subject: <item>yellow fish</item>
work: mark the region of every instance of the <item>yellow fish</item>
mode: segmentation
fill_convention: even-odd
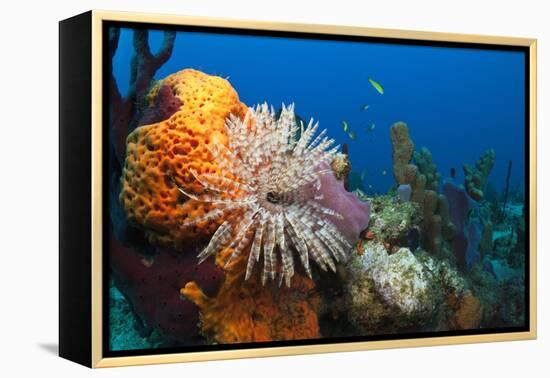
[[[369,109],[369,105],[367,104],[363,105],[360,109],[360,110],[365,111],[368,109]]]
[[[354,131],[350,131],[348,134],[348,135],[351,140],[355,140],[357,137],[356,133]]]
[[[368,79],[371,85],[382,95],[384,94],[384,90],[382,86],[379,83],[375,81],[371,78]]]
[[[347,122],[346,121],[342,121],[343,125],[344,132],[346,132],[347,134],[349,127],[349,126]]]

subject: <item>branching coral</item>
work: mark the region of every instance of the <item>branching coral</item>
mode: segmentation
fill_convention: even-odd
[[[109,90],[111,131],[113,135],[114,150],[118,158],[123,161],[125,142],[125,138],[140,122],[146,103],[147,94],[152,83],[153,78],[156,72],[171,56],[176,36],[175,31],[168,31],[164,33],[164,38],[161,48],[156,54],[152,54],[149,44],[149,35],[147,29],[135,29],[133,33],[133,40],[134,54],[132,58],[130,72],[130,86],[125,97],[119,91],[113,72],[110,73],[110,86]],[[109,28],[109,57],[111,62],[118,47],[120,28]]]
[[[410,138],[408,128],[406,124],[402,122],[398,122],[391,126],[390,132],[393,154],[392,153],[393,165],[393,172],[396,180],[399,185],[409,184],[409,185],[413,186],[417,175],[418,168],[413,164],[409,164],[414,150],[414,144]]]
[[[223,169],[222,173],[197,172],[191,168],[191,173],[202,186],[202,191],[195,193],[180,188],[181,192],[194,201],[213,205],[203,216],[183,223],[183,227],[190,227],[221,218],[225,219],[212,236],[208,245],[199,255],[200,262],[224,248],[234,249],[225,266],[241,255],[250,244],[245,280],[251,276],[255,265],[263,254],[262,283],[279,276],[279,284],[283,279],[288,287],[294,272],[294,259],[292,251],[296,251],[307,274],[311,278],[310,257],[324,270],[328,268],[335,270],[335,261],[345,260],[351,245],[330,219],[343,219],[341,214],[320,204],[323,197],[319,192],[321,185],[321,176],[333,173],[329,167],[339,147],[330,149],[334,141],[325,136],[326,129],[314,137],[319,124],[310,121],[298,140],[293,106],[283,107],[278,120],[273,109],[264,104],[248,111],[244,119],[231,115],[225,125],[229,141],[228,147],[215,142],[208,148],[218,166]]]

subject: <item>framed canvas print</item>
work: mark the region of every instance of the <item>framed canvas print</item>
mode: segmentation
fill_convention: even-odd
[[[528,339],[536,338],[536,70],[536,40],[333,26],[289,24],[92,11],[60,22],[60,356],[88,366],[96,367],[413,346]]]

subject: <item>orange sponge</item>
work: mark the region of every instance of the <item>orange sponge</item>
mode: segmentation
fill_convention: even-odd
[[[476,297],[468,292],[464,296],[450,305],[457,310],[454,315],[449,321],[449,325],[450,329],[458,329],[460,330],[475,329],[480,327],[482,314],[481,301]]]
[[[227,80],[191,69],[187,69],[166,77],[150,93],[150,101],[154,101],[159,86],[169,86],[182,105],[170,118],[158,123],[139,127],[128,136],[125,162],[120,197],[130,221],[142,227],[151,242],[179,247],[186,239],[209,235],[220,225],[216,222],[198,224],[194,227],[182,227],[182,222],[191,220],[208,212],[208,204],[192,201],[178,191],[178,185],[187,192],[200,194],[203,188],[191,174],[191,169],[199,173],[217,173],[219,169],[213,161],[207,147],[210,143],[228,144],[224,125],[230,113],[244,118],[248,107],[239,101],[238,95]]]
[[[293,277],[291,287],[277,287],[273,284],[264,286],[260,282],[259,275],[247,281],[243,281],[246,260],[241,258],[236,263],[237,267],[226,272],[225,280],[217,295],[212,298],[207,297],[194,281],[189,282],[179,292],[185,297],[195,303],[200,308],[202,332],[211,342],[220,343],[237,343],[319,338],[320,334],[317,314],[321,300],[317,292],[313,281],[297,274]]]

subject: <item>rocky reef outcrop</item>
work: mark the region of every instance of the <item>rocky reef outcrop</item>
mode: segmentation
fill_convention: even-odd
[[[384,244],[376,241],[366,241],[362,247],[362,253],[353,256],[348,266],[350,272],[350,280],[347,285],[348,291],[349,320],[363,334],[383,334],[413,331],[458,329],[466,324],[470,329],[480,327],[481,308],[473,309],[470,302],[477,300],[468,287],[466,280],[448,263],[421,252],[413,254],[408,248],[401,247],[394,253],[389,253]]]

